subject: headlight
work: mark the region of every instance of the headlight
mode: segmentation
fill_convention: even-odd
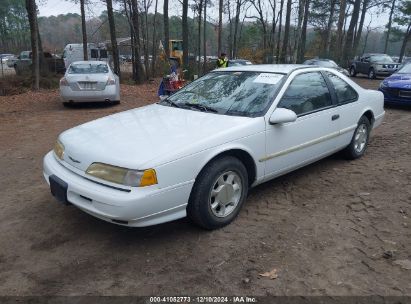
[[[382,81],[380,84],[379,88],[380,87],[381,88],[385,88],[389,86],[385,83],[384,82],[386,81]]]
[[[86,173],[98,178],[122,185],[137,187],[142,187],[157,184],[157,180],[156,173],[154,169],[141,170],[133,170],[124,168],[101,163],[93,163],[87,168]]]
[[[64,146],[58,139],[55,144],[54,149],[53,149],[55,154],[59,159],[63,160],[64,152]]]
[[[66,78],[64,76],[60,81],[60,86],[69,86],[69,84]]]

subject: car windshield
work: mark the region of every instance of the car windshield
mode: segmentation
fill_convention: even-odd
[[[405,65],[396,72],[398,73],[410,73],[411,75],[411,63],[409,63]]]
[[[107,73],[109,72],[107,64],[72,64],[69,69],[68,73],[71,74],[96,74]]]
[[[394,62],[390,56],[386,55],[373,55],[375,56],[371,56],[370,59],[371,62],[390,62],[388,63]]]
[[[262,115],[274,98],[278,88],[284,75],[277,73],[245,72],[235,72],[219,71],[210,73],[193,82],[161,102],[161,104],[185,108],[215,112],[222,114],[254,117]]]
[[[335,62],[330,60],[331,61],[320,60],[318,61],[314,61],[314,64],[317,65],[324,67],[334,68],[338,66]]]

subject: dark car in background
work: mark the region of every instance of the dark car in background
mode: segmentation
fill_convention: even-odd
[[[304,65],[315,65],[323,67],[332,68],[338,71],[347,76],[349,76],[349,74],[347,70],[337,65],[333,60],[327,59],[320,59],[316,58],[314,59],[310,59],[303,62]]]
[[[350,76],[355,77],[359,73],[367,75],[369,79],[374,79],[378,76],[388,76],[394,73],[398,69],[400,64],[395,62],[390,56],[386,54],[374,53],[365,53],[361,57],[357,57],[350,63]]]
[[[51,72],[59,73],[64,74],[66,70],[64,60],[58,56],[49,52],[43,52],[44,59],[47,66],[47,69]],[[20,75],[26,71],[28,71],[31,69],[32,61],[32,51],[22,51],[18,57],[16,61],[13,62],[13,66],[15,70],[17,75]]]
[[[406,105],[404,104],[411,105],[411,62],[403,66],[395,73],[383,80],[380,85],[379,89],[384,95],[384,99],[385,103],[391,104]]]

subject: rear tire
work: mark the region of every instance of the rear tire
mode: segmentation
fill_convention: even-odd
[[[362,116],[359,121],[356,129],[355,130],[354,134],[350,143],[343,151],[347,159],[351,159],[351,160],[359,158],[364,155],[368,145],[369,137],[371,129],[371,125],[368,119],[364,116]]]
[[[224,156],[213,161],[204,168],[198,176],[192,190],[187,208],[187,215],[194,223],[203,228],[210,230],[220,228],[230,223],[235,219],[246,199],[248,191],[248,176],[246,168],[240,160],[231,156]]]

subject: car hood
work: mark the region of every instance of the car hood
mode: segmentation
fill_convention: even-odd
[[[394,74],[387,78],[383,81],[384,85],[388,86],[388,87],[404,89],[411,89],[411,74],[404,74],[396,73],[398,74]]]
[[[349,74],[347,70],[341,67],[335,67],[334,69],[346,75],[348,75]]]
[[[257,130],[256,118],[221,115],[171,107],[155,104],[119,113],[92,121],[65,131],[59,136],[59,140],[65,146],[64,161],[80,170],[85,171],[92,162],[99,162],[132,169],[145,169],[195,153],[220,144],[253,134],[262,130]],[[264,124],[258,124],[258,128],[264,128]]]

